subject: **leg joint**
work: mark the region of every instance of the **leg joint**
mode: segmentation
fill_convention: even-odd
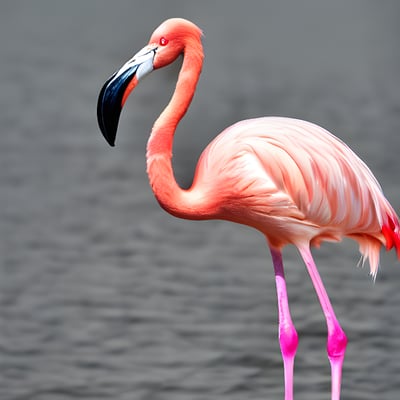
[[[341,327],[337,327],[328,335],[327,344],[327,352],[330,359],[334,359],[343,358],[347,345],[347,337],[345,333]]]
[[[294,356],[296,353],[298,345],[298,335],[296,330],[293,324],[284,325],[280,326],[279,333],[279,338],[282,354],[285,356]]]

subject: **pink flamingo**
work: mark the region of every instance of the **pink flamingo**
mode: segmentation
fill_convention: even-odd
[[[388,250],[394,246],[400,259],[400,238],[398,217],[383,194],[378,182],[363,161],[344,143],[324,129],[311,123],[290,118],[268,117],[241,121],[227,128],[206,147],[199,160],[191,188],[185,191],[176,184],[171,163],[174,131],[191,103],[202,68],[203,52],[200,29],[190,21],[175,18],[165,21],[153,33],[148,44],[107,80],[100,93],[98,101],[98,120],[101,131],[110,145],[114,146],[117,127],[122,107],[139,80],[152,71],[170,64],[180,55],[184,56],[176,87],[170,102],[154,124],[147,146],[147,170],[151,187],[161,207],[174,216],[193,220],[216,219],[227,220],[257,228],[266,237],[273,260],[278,301],[279,329],[279,340],[283,359],[286,400],[293,400],[293,370],[298,338],[290,313],[281,252],[284,245],[291,244],[297,247],[305,263],[319,299],[327,324],[327,352],[331,367],[331,399],[336,400],[340,398],[342,368],[347,341],[346,336],[338,321],[311,254],[310,246],[318,246],[323,240],[340,241],[345,235],[358,242],[363,261],[369,260],[371,276],[376,277],[381,245]]]

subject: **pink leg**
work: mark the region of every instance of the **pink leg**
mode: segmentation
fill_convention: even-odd
[[[294,360],[296,354],[298,342],[298,336],[290,315],[286,285],[283,267],[282,256],[280,250],[272,248],[270,248],[274,267],[277,293],[278,303],[279,325],[279,340],[283,359],[284,367],[285,391],[285,400],[293,400],[293,382]]]
[[[299,248],[300,253],[306,265],[317,294],[326,319],[328,332],[327,343],[327,350],[328,356],[331,366],[331,374],[332,378],[331,387],[331,400],[340,400],[341,381],[342,371],[342,367],[344,359],[347,342],[347,338],[336,317],[334,311],[315,264],[309,246]]]

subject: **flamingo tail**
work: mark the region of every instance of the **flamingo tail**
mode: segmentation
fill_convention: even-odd
[[[397,254],[397,258],[400,259],[400,225],[396,216],[387,215],[387,219],[381,229],[383,237],[382,239],[375,238],[368,235],[351,235],[351,237],[359,243],[359,250],[362,256],[361,262],[362,266],[368,259],[370,267],[370,274],[375,279],[379,268],[380,250],[383,244],[385,246],[387,251],[388,251],[394,248]]]
[[[384,235],[386,242],[386,250],[389,250],[393,248],[396,250],[398,259],[400,259],[400,230],[399,223],[397,219],[390,216],[388,216],[388,220],[382,227],[382,234]]]

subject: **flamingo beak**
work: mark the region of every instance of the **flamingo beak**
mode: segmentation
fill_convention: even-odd
[[[120,115],[125,102],[129,95],[136,86],[139,80],[155,69],[153,63],[157,48],[153,46],[147,46],[136,54],[108,79],[103,86],[99,94],[97,106],[97,116],[100,129],[103,135],[110,146],[114,146]]]

